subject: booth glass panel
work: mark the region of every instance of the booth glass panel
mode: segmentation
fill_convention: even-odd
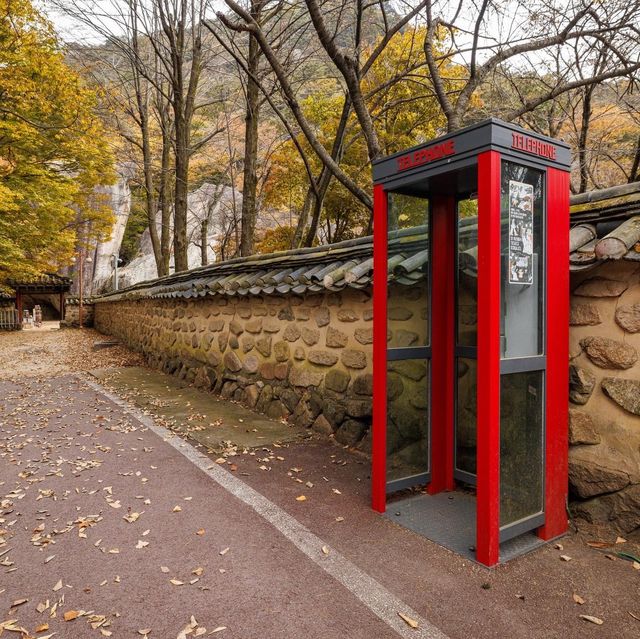
[[[388,250],[388,303],[387,307],[388,321],[388,348],[427,347],[429,343],[429,204],[427,199],[390,192],[388,201],[389,221]]]
[[[502,281],[501,294],[501,358],[531,357],[543,354],[543,254],[544,213],[543,172],[514,162],[502,161],[501,190]]]
[[[477,198],[458,201],[457,210],[458,225],[457,230],[457,335],[456,346],[476,347],[477,343],[477,266],[478,244],[478,207]]]
[[[477,360],[459,357],[457,361],[456,418],[455,467],[457,478],[474,483],[473,479],[476,474],[477,420]]]
[[[420,483],[426,483],[429,469],[429,395],[429,359],[405,359],[387,362],[387,482],[389,492]]]
[[[543,512],[544,500],[543,471],[544,467],[543,450],[543,439],[544,371],[531,371],[520,373],[501,375],[500,426],[500,526],[504,527]]]
[[[477,398],[477,330],[478,314],[477,291],[478,223],[478,202],[476,197],[457,201],[456,261],[457,265],[456,292],[456,332],[455,355],[456,373],[455,454],[454,477],[458,480],[472,484],[476,484]]]

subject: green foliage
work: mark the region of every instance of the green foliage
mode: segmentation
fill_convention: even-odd
[[[109,184],[114,178],[111,157],[102,125],[95,113],[96,96],[66,64],[51,25],[35,10],[29,0],[0,0],[0,281],[8,276],[36,275],[42,272],[56,270],[71,260],[79,236],[86,240],[104,235],[112,226],[111,212],[104,197],[94,191],[97,185]]]

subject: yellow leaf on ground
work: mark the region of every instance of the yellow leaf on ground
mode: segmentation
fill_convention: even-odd
[[[415,620],[404,614],[400,612],[398,612],[398,614],[403,621],[412,628],[418,628],[418,624]]]
[[[63,616],[65,621],[66,622],[74,620],[80,615],[79,611],[74,610],[70,610],[65,612]]]
[[[597,617],[589,615],[580,615],[580,618],[591,623],[598,625],[602,625],[604,622],[603,620]]]
[[[582,597],[577,594],[576,595],[574,592],[573,597],[574,602],[580,605],[582,605],[586,602],[585,601]]]
[[[301,501],[306,501],[306,499],[307,499],[305,495],[301,495],[297,497],[296,496],[296,501],[303,502]]]

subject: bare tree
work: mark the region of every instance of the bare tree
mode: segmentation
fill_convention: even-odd
[[[594,3],[589,0],[542,0],[536,3],[520,2],[505,3],[498,0],[463,0],[453,3],[442,0],[428,0],[425,10],[428,32],[424,47],[426,59],[440,105],[447,119],[449,132],[458,129],[473,115],[470,111],[473,98],[494,73],[525,63],[543,68],[548,58],[568,46],[587,56],[598,43],[612,51],[615,64],[600,68],[595,64],[593,74],[581,77],[571,73],[571,64],[550,77],[554,80],[549,84],[541,83],[539,91],[502,116],[508,120],[514,120],[569,91],[631,74],[640,68],[638,45],[640,6],[638,0],[610,0],[605,3]],[[442,70],[446,61],[455,60],[466,71],[454,91],[447,91]],[[446,30],[449,38],[449,49],[443,54],[438,51],[437,39],[440,30]]]
[[[125,110],[138,129],[135,135],[123,128],[118,132],[130,143],[137,147],[141,153],[150,232],[159,275],[168,272],[170,248],[169,221],[173,218],[173,247],[175,271],[187,270],[187,196],[189,189],[189,168],[192,157],[223,129],[215,124],[194,138],[194,117],[196,112],[217,103],[219,99],[210,89],[202,90],[202,71],[214,53],[204,38],[204,23],[210,0],[118,0],[106,6],[98,0],[51,0],[60,8],[108,44],[107,53],[116,52],[128,66],[128,74],[117,76],[118,89],[127,95]],[[154,166],[151,133],[153,125],[159,132],[161,150],[159,154],[160,171]],[[161,212],[160,237],[157,232],[157,210]]]

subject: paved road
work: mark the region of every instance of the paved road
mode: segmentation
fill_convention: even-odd
[[[25,629],[24,636],[78,638],[109,636],[161,638],[204,636],[245,639],[323,638],[472,637],[637,637],[640,623],[627,613],[638,613],[638,572],[595,554],[569,539],[564,550],[575,558],[567,565],[551,547],[492,572],[471,564],[375,515],[367,508],[368,464],[333,445],[316,443],[255,451],[222,466],[202,456],[187,443],[153,428],[80,378],[68,375],[45,380],[0,381],[0,620]],[[580,612],[605,618],[605,626],[595,626],[579,619]],[[579,609],[570,596],[579,591],[588,601]],[[419,622],[414,630],[397,613]]]

